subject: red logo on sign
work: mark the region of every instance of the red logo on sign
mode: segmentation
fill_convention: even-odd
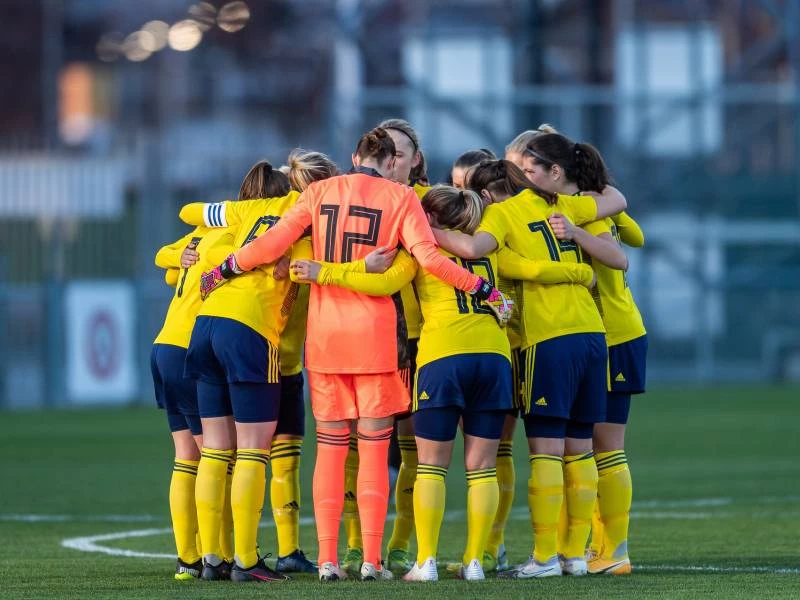
[[[99,379],[106,379],[112,377],[119,365],[119,348],[120,342],[118,328],[112,316],[103,309],[90,316],[86,333],[86,342],[84,346],[86,350],[86,359],[90,372]]]

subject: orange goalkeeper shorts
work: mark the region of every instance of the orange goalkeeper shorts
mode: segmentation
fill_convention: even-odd
[[[409,390],[400,371],[374,374],[334,374],[309,371],[308,375],[313,415],[317,421],[333,421],[352,420],[360,418],[383,418],[410,411],[410,399]]]

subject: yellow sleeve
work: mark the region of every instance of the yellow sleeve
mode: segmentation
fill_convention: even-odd
[[[225,201],[216,203],[205,203],[199,202],[187,204],[182,207],[179,213],[179,218],[186,223],[191,225],[211,227],[213,228],[237,225],[241,222],[241,215],[236,202]]]
[[[616,226],[619,239],[628,246],[638,248],[644,246],[645,241],[643,231],[637,222],[624,211],[611,217],[612,220]]]
[[[531,260],[523,257],[507,247],[503,247],[497,254],[499,272],[501,277],[517,280],[533,281],[544,284],[577,283],[587,286],[591,285],[593,278],[593,271],[591,267],[582,263],[566,263],[544,260]]]
[[[165,277],[165,283],[171,287],[176,287],[179,279],[180,269],[176,268],[169,268],[165,270],[164,279]]]
[[[604,233],[611,233],[611,227],[610,229],[611,219],[605,218],[583,225],[583,229],[595,237],[599,236]]]
[[[155,257],[155,265],[160,268],[168,269],[173,268],[180,268],[180,258],[183,251],[191,241],[196,234],[195,230],[171,244],[166,245],[159,249]]]
[[[395,258],[391,267],[384,274],[353,271],[353,266],[364,261],[357,261],[347,264],[325,263],[319,274],[317,282],[320,285],[333,285],[371,296],[387,296],[398,292],[405,286],[411,282],[416,274],[417,266],[411,255],[404,250],[400,250]]]
[[[306,237],[301,238],[294,243],[291,248],[291,261],[300,260],[313,260],[313,249],[310,237],[306,236]]]
[[[575,225],[583,225],[597,219],[597,204],[594,198],[590,196],[576,196],[559,194],[557,203],[555,206],[555,212],[563,212]]]
[[[499,248],[505,246],[505,242],[508,232],[508,228],[503,214],[498,205],[493,204],[486,207],[480,225],[475,233],[482,232],[487,233],[493,236]]]

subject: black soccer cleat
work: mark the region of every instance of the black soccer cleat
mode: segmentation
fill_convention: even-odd
[[[178,558],[174,578],[179,581],[185,581],[200,578],[203,566],[201,559],[193,563],[187,563]]]
[[[289,579],[287,576],[277,572],[270,568],[266,565],[263,558],[259,558],[258,562],[252,567],[248,569],[243,569],[234,563],[231,573],[231,580],[238,582],[265,582],[269,583],[285,581]]]
[[[276,571],[283,573],[289,573],[293,572],[302,573],[317,573],[318,569],[317,565],[308,559],[302,550],[298,549],[286,556],[278,557],[276,564]]]
[[[204,561],[201,578],[204,580],[211,581],[227,580],[231,580],[231,564],[223,560],[220,564],[216,566]]]

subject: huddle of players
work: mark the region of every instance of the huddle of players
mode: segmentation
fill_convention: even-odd
[[[509,145],[504,162],[484,150],[465,153],[453,167],[453,186],[423,186],[424,164],[415,130],[403,120],[390,120],[360,139],[351,173],[340,177],[325,155],[296,151],[289,157],[288,178],[261,162],[247,175],[237,202],[186,205],[180,217],[198,229],[159,252],[156,261],[176,283],[176,292],[152,355],[158,403],[166,408],[177,453],[169,497],[179,558],[175,577],[277,582],[284,572],[318,570],[321,581],[344,579],[347,571],[360,571],[362,579],[389,579],[393,568],[412,581],[437,580],[436,554],[445,501],[445,477],[459,423],[465,435],[468,539],[458,576],[474,581],[491,569],[513,578],[631,572],[626,543],[631,486],[623,445],[631,394],[644,391],[645,329],[623,277],[628,262],[618,242],[642,245],[641,229],[624,212],[625,198],[609,185],[605,167],[594,147],[574,143],[544,127],[521,134]],[[304,418],[300,356],[307,322],[306,360],[319,442],[313,499],[320,549],[318,568],[298,547],[299,463]],[[510,570],[502,536],[513,500],[514,474],[510,440],[521,413],[529,442],[531,473],[528,488],[535,544],[530,560]],[[407,384],[414,372],[412,418],[397,420],[402,463],[396,487],[397,514],[384,568],[381,559],[382,534],[388,500],[386,453],[393,417],[408,412]],[[272,462],[270,493],[280,543],[275,571],[257,556],[256,533],[264,498],[266,464]],[[337,557],[338,531],[343,511],[349,547],[341,568]],[[514,317],[504,331],[497,324],[508,319],[506,296],[517,302]],[[408,555],[409,538],[416,528],[418,547],[416,561]],[[291,247],[291,269],[284,256]]]

